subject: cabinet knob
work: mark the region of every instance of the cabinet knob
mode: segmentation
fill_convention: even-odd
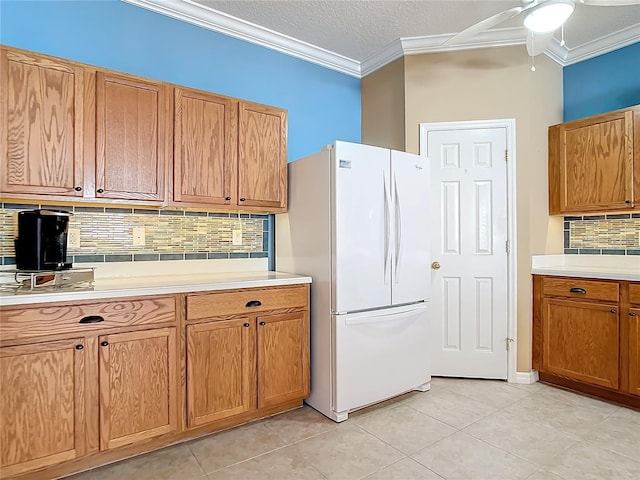
[[[629,315],[631,317],[635,317],[636,315],[636,313],[632,312],[630,312]]]
[[[259,323],[260,326],[265,326],[266,324],[266,322],[262,321],[260,322]]]
[[[611,309],[610,312],[612,314],[616,314],[617,312],[617,310],[615,309]]]
[[[100,194],[104,193],[104,190],[101,188],[97,189],[96,192]]]
[[[80,191],[82,190],[82,187],[78,186],[74,188],[74,190],[79,192]]]
[[[231,196],[226,196],[225,199],[226,201],[230,201],[231,200]]]
[[[81,344],[79,344],[75,346],[76,350],[83,350],[84,348],[85,347]]]
[[[630,204],[631,202],[631,200],[625,200],[626,205],[627,204]]]
[[[247,199],[245,197],[241,197],[239,200],[239,201],[243,202]]]
[[[104,342],[101,342],[101,346],[105,347],[109,345],[110,344],[106,341],[102,341]]]
[[[244,323],[243,326],[246,327],[250,327],[250,323]]]

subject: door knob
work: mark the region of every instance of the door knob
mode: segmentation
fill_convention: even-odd
[[[441,266],[439,262],[435,261],[433,263],[432,261],[431,267],[433,270],[437,270],[440,269]]]

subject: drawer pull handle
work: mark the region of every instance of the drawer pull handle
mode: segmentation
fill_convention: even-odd
[[[260,322],[259,323],[260,326],[265,326],[266,324],[266,322],[262,321]]]
[[[257,307],[262,305],[262,303],[258,300],[251,300],[246,303],[246,307]]]
[[[570,293],[586,294],[588,292],[584,289],[579,287],[574,287],[570,289]]]
[[[102,322],[105,320],[102,316],[95,315],[91,315],[89,316],[84,317],[78,322],[81,324],[86,324]]]
[[[243,326],[246,327],[250,327],[250,323],[244,323]]]
[[[81,344],[79,344],[75,346],[76,350],[83,350],[84,348],[85,347]]]
[[[632,312],[630,312],[629,315],[631,317],[635,317],[636,315],[636,313]]]
[[[610,312],[612,314],[616,314],[617,312],[617,310],[615,309],[611,309]]]
[[[101,346],[105,347],[109,345],[110,344],[106,341],[102,341],[104,342],[101,342]]]

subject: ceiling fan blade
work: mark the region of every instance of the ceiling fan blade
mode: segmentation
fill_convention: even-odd
[[[533,57],[543,53],[550,44],[553,38],[554,31],[550,32],[538,33],[532,31],[528,31],[526,45],[528,54]]]
[[[576,0],[575,3],[582,4],[590,6],[627,6],[640,5],[640,0]]]
[[[469,27],[445,41],[442,45],[452,45],[462,43],[478,34],[495,26],[496,25],[516,16],[529,7],[514,7],[487,18]]]

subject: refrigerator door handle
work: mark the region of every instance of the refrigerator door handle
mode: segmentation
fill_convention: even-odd
[[[389,265],[390,255],[390,209],[389,194],[387,191],[387,183],[385,174],[383,171],[383,185],[384,207],[384,273],[383,271],[384,279],[384,284],[388,284],[387,279],[388,275],[387,272],[390,267]]]
[[[390,313],[381,313],[357,314],[353,315],[353,318],[344,318],[344,325],[350,325],[377,324],[395,321],[396,320],[404,320],[413,313],[424,310],[427,306],[423,303],[419,303],[412,307],[403,309],[402,311]]]
[[[394,271],[394,283],[399,283],[399,276],[398,272],[400,257],[400,252],[402,240],[402,227],[400,201],[397,186],[396,179],[394,175],[394,188],[395,220],[395,257],[394,262],[395,266]]]

